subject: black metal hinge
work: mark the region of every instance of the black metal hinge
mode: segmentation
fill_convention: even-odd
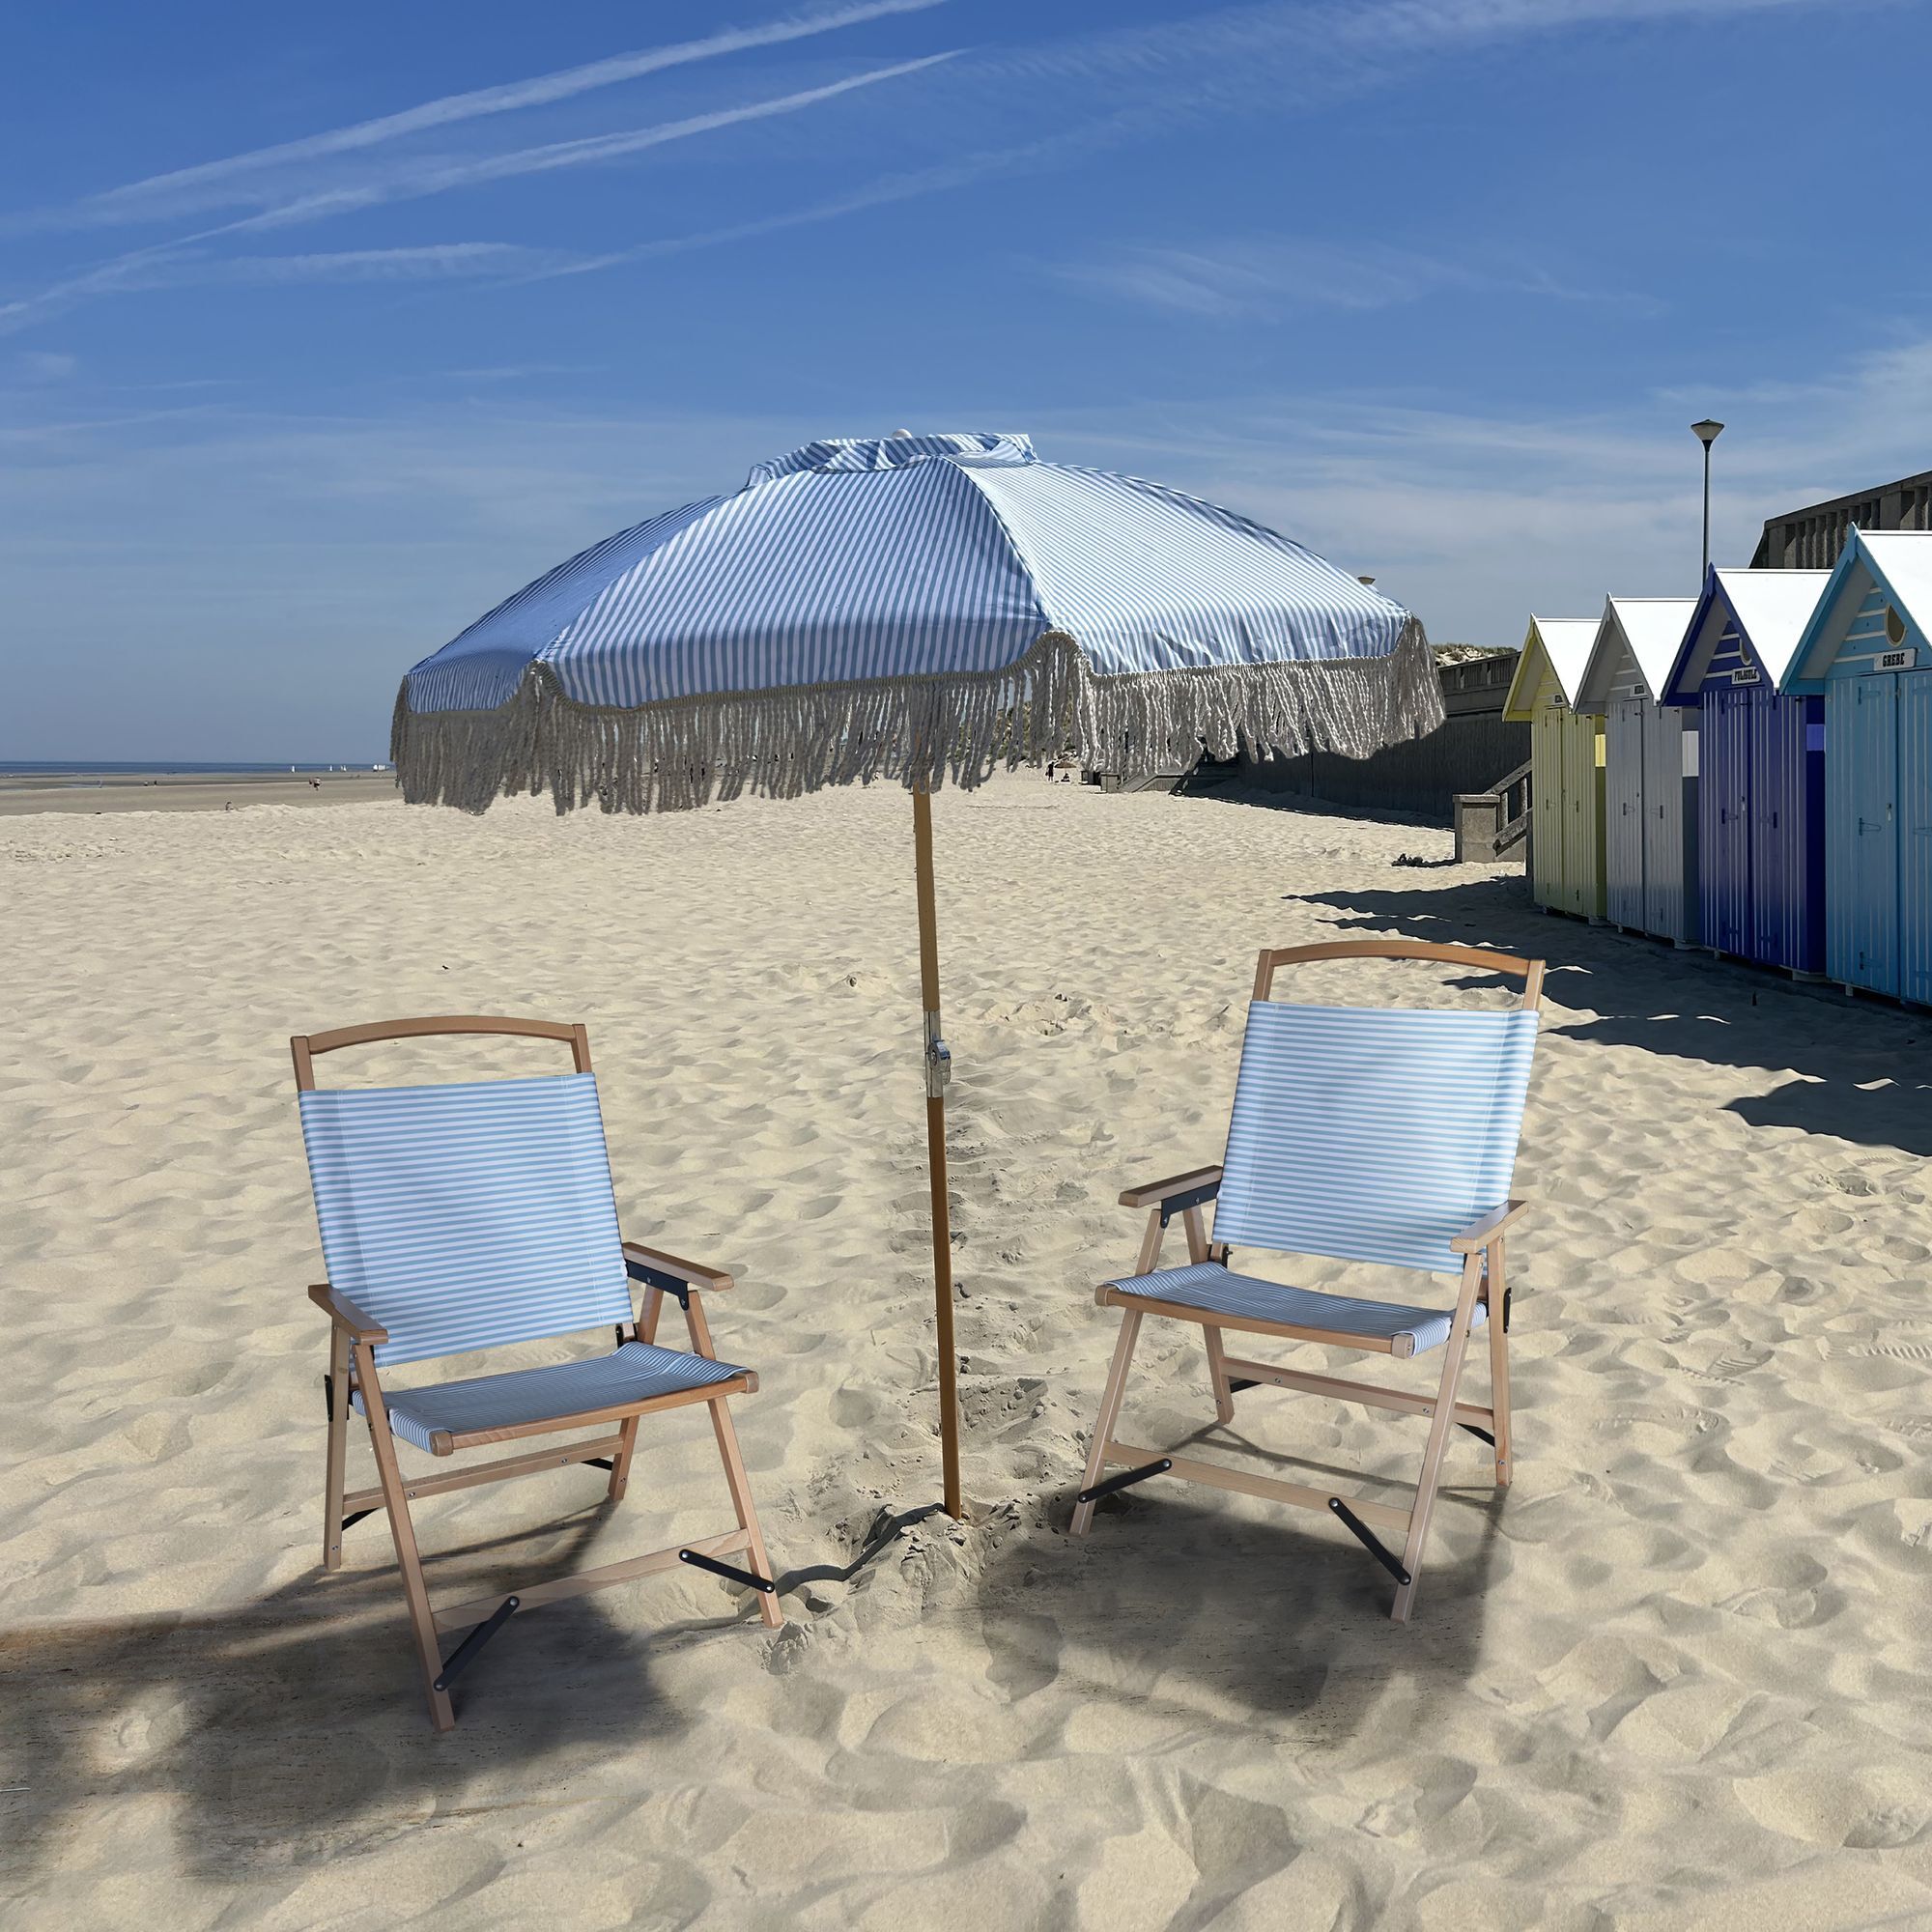
[[[689,1311],[690,1284],[679,1277],[626,1255],[625,1264],[628,1278],[673,1295],[684,1310]]]
[[[1175,1216],[1211,1201],[1217,1197],[1220,1184],[1217,1180],[1169,1196],[1162,1201],[1159,1208],[1159,1223],[1164,1230]]]

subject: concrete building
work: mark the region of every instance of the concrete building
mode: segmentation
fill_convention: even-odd
[[[1932,530],[1932,469],[1890,483],[1767,519],[1750,567],[1754,569],[1833,569],[1836,564],[1848,530],[1855,526],[1863,531]]]

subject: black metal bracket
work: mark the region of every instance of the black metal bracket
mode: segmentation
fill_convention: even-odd
[[[1502,1307],[1502,1326],[1505,1334],[1509,1333],[1510,1325],[1512,1289],[1506,1285]]]
[[[1079,1492],[1075,1500],[1081,1504],[1088,1504],[1135,1485],[1155,1475],[1165,1473],[1172,1468],[1171,1459],[1161,1458],[1150,1463],[1120,1472]]]
[[[614,1462],[609,1459],[601,1458],[588,1458],[583,1460],[583,1466],[596,1467],[614,1473]]]
[[[1409,1585],[1413,1578],[1401,1562],[1349,1506],[1342,1498],[1330,1496],[1329,1508],[1363,1545],[1381,1566],[1401,1584]]]
[[[626,1255],[625,1264],[628,1277],[674,1296],[683,1310],[689,1312],[691,1285],[682,1278]]]
[[[334,1378],[332,1373],[325,1371],[322,1377],[325,1397],[326,1414],[332,1423],[334,1417]]]
[[[340,1529],[345,1531],[376,1512],[373,1508],[365,1508],[353,1513],[341,1519]]]
[[[1230,1395],[1257,1387],[1262,1385],[1258,1380],[1251,1378],[1231,1378],[1227,1384]]]
[[[1218,1194],[1220,1184],[1218,1180],[1168,1196],[1159,1204],[1159,1222],[1162,1229],[1166,1229],[1174,1217],[1215,1199]]]
[[[777,1587],[774,1581],[690,1548],[681,1548],[678,1553],[681,1560],[696,1567],[767,1595],[774,1593]]]
[[[455,1678],[497,1633],[520,1605],[520,1599],[513,1595],[506,1598],[491,1616],[472,1629],[442,1665],[433,1687],[438,1692],[446,1690]]]
[[[1457,1425],[1492,1447],[1495,1443],[1495,1437],[1491,1432],[1477,1425],[1465,1422]]]

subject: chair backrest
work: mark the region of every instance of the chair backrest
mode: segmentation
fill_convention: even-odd
[[[582,1028],[480,1020],[397,1022],[294,1040],[300,1114],[329,1282],[390,1334],[375,1354],[385,1365],[628,1322],[633,1315],[597,1093]],[[541,1034],[572,1042],[580,1070],[566,1075],[398,1088],[315,1090],[309,1066],[312,1054],[375,1039],[451,1032]]]
[[[1264,954],[1245,1035],[1213,1227],[1215,1241],[1446,1272],[1463,1267],[1451,1238],[1508,1197],[1534,1047],[1542,964],[1475,949],[1428,947],[1411,941],[1303,948]],[[1306,958],[1424,957],[1517,975],[1525,980],[1524,1005],[1508,1011],[1343,1008],[1288,1004],[1269,997],[1274,967]]]

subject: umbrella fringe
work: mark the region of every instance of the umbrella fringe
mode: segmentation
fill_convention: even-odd
[[[1188,772],[1202,755],[1268,757],[1321,749],[1355,757],[1435,729],[1443,720],[1439,682],[1421,623],[1411,617],[1388,658],[1282,662],[1105,676],[1094,672],[1071,638],[1049,632],[1017,663],[991,673],[849,683],[715,696],[627,708],[585,705],[565,696],[549,666],[533,665],[508,702],[491,711],[412,712],[406,681],[396,699],[390,751],[406,799],[483,812],[498,795],[549,792],[559,812],[593,804],[612,812],[683,810],[745,792],[789,798],[846,783],[895,781],[914,790],[978,786],[996,771],[1072,753],[1086,768],[1135,778]]]

